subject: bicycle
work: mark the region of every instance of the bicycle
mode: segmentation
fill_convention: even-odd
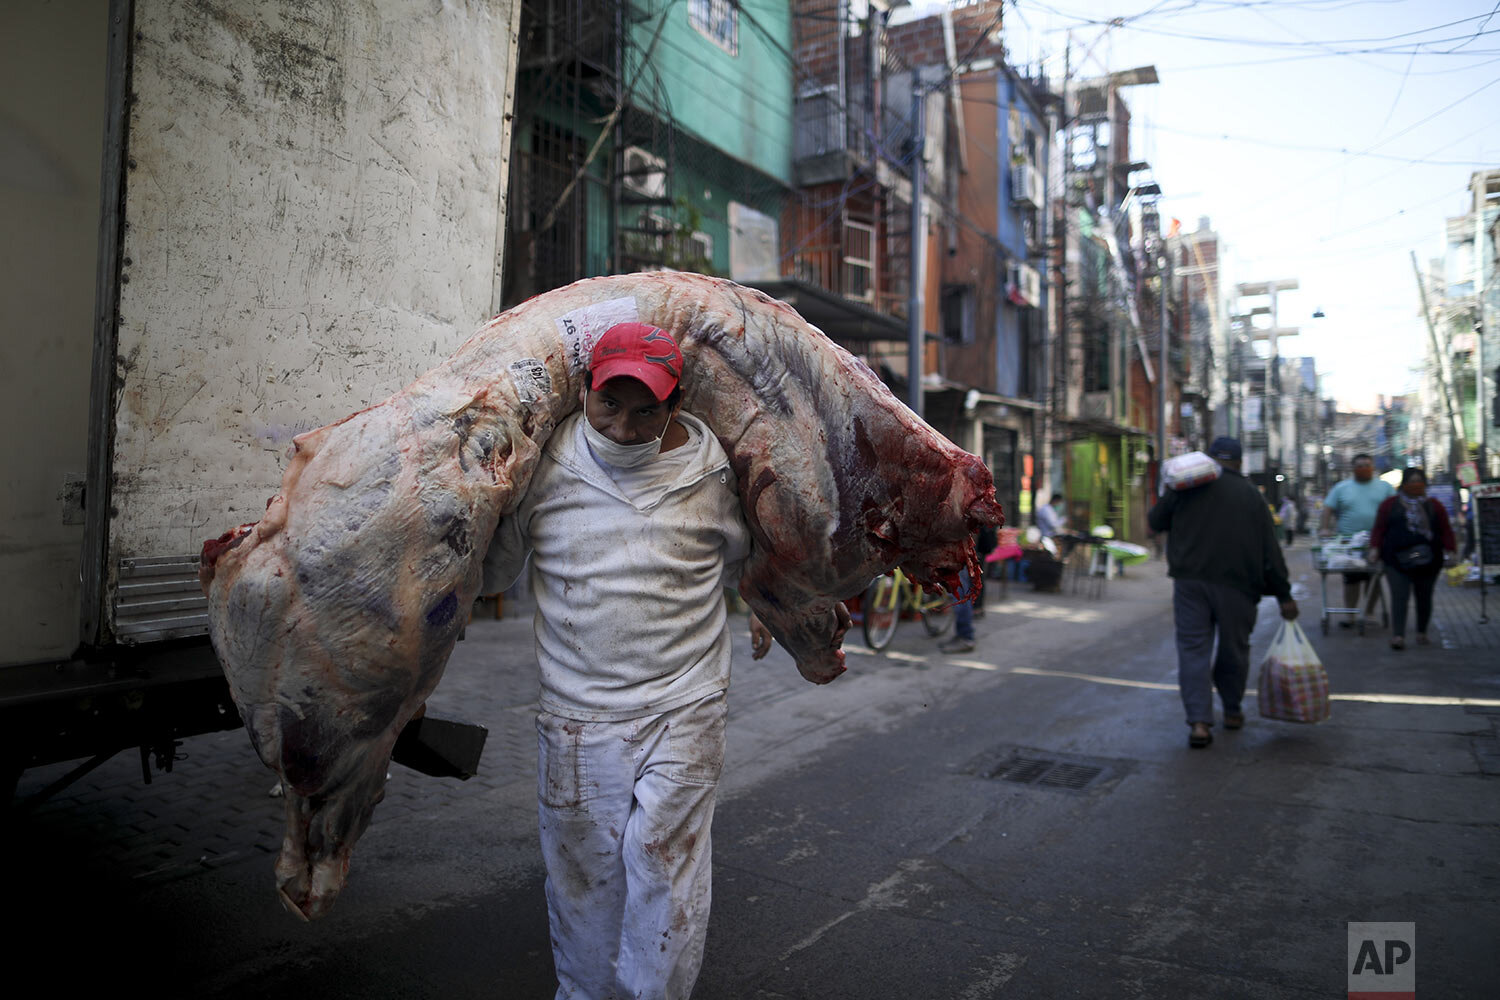
[[[915,612],[921,620],[928,635],[934,637],[942,636],[953,625],[952,598],[940,587],[935,587],[930,594],[924,592],[898,567],[890,574],[878,577],[869,585],[863,597],[863,632],[866,644],[874,651],[881,651],[890,643],[903,611]]]

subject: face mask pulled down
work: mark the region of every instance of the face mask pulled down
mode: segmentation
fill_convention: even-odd
[[[585,439],[595,456],[601,461],[616,468],[635,468],[654,459],[660,452],[664,432],[647,441],[628,445],[617,443],[593,427],[592,423],[585,416],[582,422]]]

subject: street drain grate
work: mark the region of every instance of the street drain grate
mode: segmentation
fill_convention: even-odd
[[[1065,763],[1059,763],[1038,779],[1038,784],[1077,790],[1085,788],[1103,773],[1104,768]]]
[[[1103,767],[1064,762],[1052,759],[1023,756],[1016,756],[1005,762],[992,773],[990,777],[1021,784],[1030,784],[1074,790],[1082,790],[1104,773]]]
[[[992,772],[991,777],[1023,784],[1034,783],[1055,767],[1057,762],[1051,760],[1017,756],[1002,764],[996,771]]]
[[[981,759],[971,772],[1012,783],[1068,791],[1082,791],[1112,783],[1109,779],[1122,769],[1124,763],[1097,759],[1071,757],[1012,747],[1004,748]]]

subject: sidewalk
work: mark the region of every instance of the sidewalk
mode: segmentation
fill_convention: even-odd
[[[1482,593],[1477,582],[1455,587],[1440,578],[1434,594],[1434,622],[1443,647],[1449,649],[1477,649],[1500,650],[1500,587],[1488,584]],[[1414,616],[1414,609],[1408,613]]]
[[[1298,546],[1285,552],[1302,611],[1303,626],[1329,673],[1336,721],[1352,705],[1385,705],[1397,710],[1461,710],[1471,721],[1467,735],[1476,771],[1485,776],[1500,775],[1500,619],[1500,588],[1490,588],[1482,600],[1478,585],[1453,587],[1440,578],[1434,593],[1434,609],[1429,631],[1433,644],[1423,647],[1411,641],[1415,631],[1415,603],[1408,607],[1407,647],[1400,651],[1389,648],[1390,629],[1369,625],[1363,637],[1354,629],[1332,628],[1326,637],[1316,628],[1320,611],[1318,576],[1306,547]],[[1330,599],[1337,601],[1338,576],[1329,575]]]

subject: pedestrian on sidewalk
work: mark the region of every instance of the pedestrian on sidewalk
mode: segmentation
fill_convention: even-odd
[[[968,569],[960,570],[960,590],[958,600],[953,609],[955,628],[955,635],[939,644],[939,651],[950,654],[972,652],[976,647],[974,624],[974,607],[965,600],[973,587]]]
[[[1035,516],[1036,525],[1042,537],[1057,537],[1067,532],[1067,519],[1061,514],[1060,509],[1066,500],[1062,493],[1053,493],[1048,503],[1042,505],[1037,508]]]
[[[1357,454],[1352,460],[1352,477],[1336,483],[1325,498],[1321,534],[1333,534],[1336,526],[1337,535],[1348,537],[1373,530],[1376,514],[1381,504],[1396,493],[1390,484],[1374,476],[1374,460],[1369,454]],[[1343,572],[1344,608],[1355,608],[1359,603],[1361,590],[1372,578],[1372,572],[1359,570]],[[1379,595],[1379,587],[1371,587],[1364,607],[1358,609],[1357,614],[1368,615]],[[1340,620],[1339,627],[1352,627],[1353,621]]]
[[[1433,590],[1444,561],[1442,553],[1455,554],[1456,540],[1447,514],[1442,504],[1426,496],[1427,482],[1425,470],[1417,466],[1404,469],[1399,493],[1380,504],[1371,536],[1371,559],[1378,558],[1384,563],[1391,596],[1392,649],[1403,649],[1408,600],[1414,592],[1416,600],[1416,641],[1422,645],[1428,644],[1427,630],[1432,610]]]
[[[1063,493],[1053,493],[1048,503],[1039,507],[1035,514],[1036,525],[1043,539],[1052,539],[1055,550],[1051,553],[1058,559],[1065,562],[1070,558],[1075,548],[1087,537],[1085,533],[1072,529],[1069,524],[1069,518],[1061,512],[1065,509],[1066,499]]]
[[[998,548],[999,542],[998,530],[994,525],[982,524],[976,536],[975,550],[981,567],[987,566],[987,557]],[[985,617],[985,596],[987,588],[983,586],[983,570],[981,570],[981,583],[972,606],[972,617]]]
[[[1463,503],[1464,541],[1463,549],[1459,557],[1460,562],[1467,561],[1474,553],[1476,545],[1476,533],[1474,515],[1474,500]]]
[[[669,333],[644,323],[611,326],[596,344],[581,392],[582,411],[563,420],[548,439],[525,497],[514,513],[502,518],[484,562],[485,592],[505,590],[531,560],[538,609],[535,632],[541,687],[538,727],[538,811],[558,997],[688,997],[701,967],[710,903],[711,822],[723,763],[731,646],[723,589],[736,583],[752,543],[738,504],[734,474],[717,437],[702,421],[681,409],[682,354]],[[770,634],[752,615],[751,629],[756,659],[770,648]],[[839,605],[840,625],[847,630],[849,614]]]
[[[1249,646],[1261,594],[1276,596],[1282,617],[1290,621],[1299,616],[1271,513],[1260,492],[1240,473],[1242,452],[1239,440],[1222,436],[1213,442],[1208,453],[1223,467],[1222,475],[1206,484],[1182,491],[1167,491],[1147,515],[1152,531],[1168,533],[1168,569],[1174,583],[1174,621],[1179,663],[1179,689],[1190,729],[1189,747],[1204,748],[1212,742],[1214,689],[1220,694],[1225,729],[1240,729],[1245,721],[1242,704],[1250,667]]]
[[[1288,494],[1283,497],[1278,515],[1281,520],[1281,524],[1284,534],[1286,547],[1291,547],[1294,542],[1297,520],[1297,502]]]
[[[953,608],[955,635],[939,644],[940,651],[951,654],[972,652],[976,647],[975,618],[984,616],[984,591],[983,580],[976,581],[978,588],[971,603],[964,600],[972,588],[969,574],[967,569],[960,571],[960,600]],[[984,559],[998,547],[998,531],[994,526],[986,524],[981,526],[976,539],[976,552],[981,566],[985,564]]]

